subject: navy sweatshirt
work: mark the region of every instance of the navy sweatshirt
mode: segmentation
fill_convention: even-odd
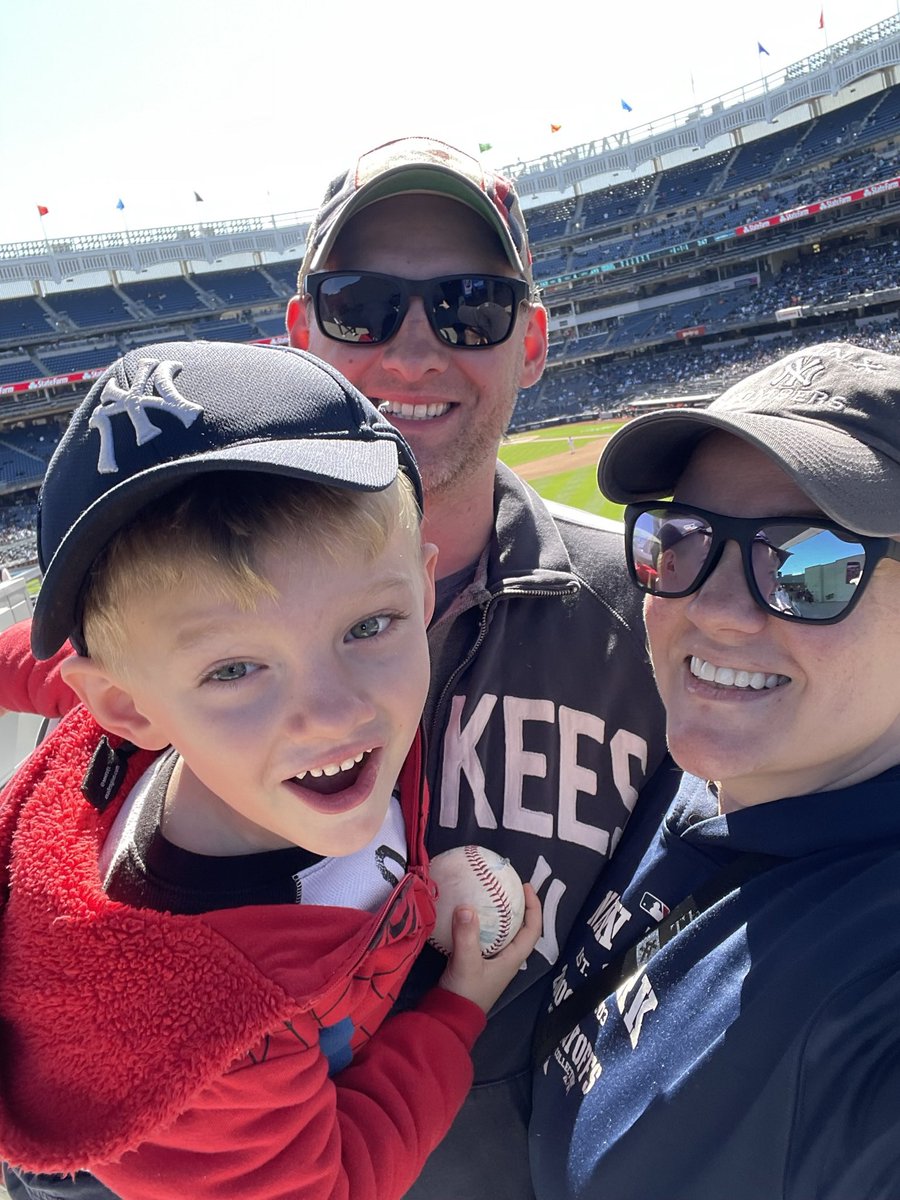
[[[843,790],[789,798],[720,816],[707,784],[687,775],[667,813],[639,806],[607,871],[583,910],[554,978],[550,1008],[628,946],[726,864],[747,850],[784,857],[724,897],[674,937],[560,1041],[536,1074],[530,1144],[535,1193],[540,1200],[867,1200],[900,1197],[900,766]]]

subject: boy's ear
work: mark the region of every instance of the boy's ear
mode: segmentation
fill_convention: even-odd
[[[98,663],[87,657],[72,655],[60,663],[60,671],[63,678],[84,704],[98,723],[107,731],[125,738],[142,749],[161,750],[169,745],[169,738],[148,718],[139,711],[130,692],[122,682],[115,679]]]
[[[290,346],[304,350],[309,350],[309,316],[307,298],[298,295],[291,298],[288,304],[286,314],[286,325]]]

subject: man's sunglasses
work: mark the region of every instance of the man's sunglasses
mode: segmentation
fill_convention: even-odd
[[[453,275],[424,280],[409,280],[369,271],[324,271],[308,274],[305,286],[312,299],[318,324],[324,335],[340,342],[364,345],[378,345],[386,342],[397,333],[408,311],[411,297],[421,297],[431,329],[443,341],[453,347],[476,349],[496,346],[504,342],[512,332],[520,304],[529,296],[529,286],[524,281],[503,276],[483,275]]]
[[[740,548],[747,585],[754,600],[766,612],[781,619],[822,624],[837,622],[850,614],[882,557],[900,561],[900,543],[889,538],[860,535],[826,519],[781,516],[753,518],[730,517],[675,503],[651,502],[628,506],[625,511],[627,567],[634,582],[644,592],[667,598],[683,597],[698,591],[719,563],[726,541],[735,541]]]

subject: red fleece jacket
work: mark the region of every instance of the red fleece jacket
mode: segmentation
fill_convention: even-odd
[[[80,702],[78,697],[62,679],[58,665],[75,652],[68,640],[51,659],[39,661],[33,658],[30,643],[31,619],[19,622],[0,632],[0,708],[15,712],[32,713],[51,718],[62,717]]]
[[[10,881],[0,914],[0,1158],[41,1173],[89,1170],[125,1200],[218,1200],[227,1195],[249,1200],[325,1199],[384,1200],[403,1195],[452,1120],[471,1083],[470,1048],[485,1022],[480,1008],[448,992],[435,988],[418,1009],[383,1020],[433,921],[433,889],[426,877],[423,837],[426,807],[418,741],[401,774],[400,791],[409,842],[410,869],[379,913],[299,905],[253,906],[184,917],[112,902],[101,889],[97,854],[121,801],[154,756],[134,753],[113,803],[101,814],[81,795],[81,782],[103,732],[80,707],[37,749],[0,797],[0,877]],[[319,1031],[341,1023],[352,1032],[353,1062],[332,1079],[319,1044]]]

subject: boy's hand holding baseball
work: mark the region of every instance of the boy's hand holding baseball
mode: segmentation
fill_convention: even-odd
[[[499,953],[489,958],[483,957],[479,935],[479,921],[474,909],[460,905],[453,912],[453,952],[438,985],[470,1000],[488,1012],[514,977],[535,946],[542,930],[542,914],[540,902],[531,884],[524,884],[525,912],[523,924],[513,939]]]

